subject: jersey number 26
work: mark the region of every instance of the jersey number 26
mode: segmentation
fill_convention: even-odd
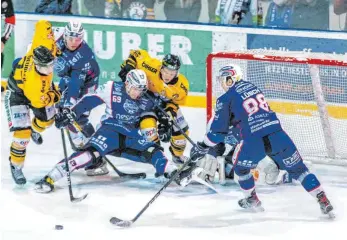
[[[266,110],[264,111],[269,112],[269,106],[265,99],[263,94],[261,93],[258,94],[254,97],[256,98],[251,97],[247,99],[243,102],[243,107],[248,114],[248,116],[250,116],[257,112],[261,109]]]

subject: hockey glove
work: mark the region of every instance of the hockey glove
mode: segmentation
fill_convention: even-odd
[[[75,121],[76,117],[76,115],[71,109],[67,108],[63,108],[60,112],[56,114],[55,119],[55,126],[59,129],[64,128],[69,125],[73,123]]]
[[[124,83],[126,79],[126,75],[132,70],[136,68],[136,62],[132,59],[128,58],[130,59],[125,60],[125,62],[123,62],[121,66],[121,70],[119,71],[118,75]]]
[[[59,102],[61,96],[60,92],[54,89],[55,90],[51,90],[47,92],[46,104],[47,106],[51,106],[56,103]]]
[[[190,157],[192,162],[195,162],[205,156],[209,149],[209,145],[208,147],[204,142],[196,142],[198,143],[194,146],[193,147],[190,152]]]
[[[158,128],[158,132],[160,141],[165,142],[165,143],[170,141],[172,134],[172,123],[171,121],[167,121],[167,123],[159,123]]]

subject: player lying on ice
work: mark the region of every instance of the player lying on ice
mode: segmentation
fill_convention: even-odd
[[[315,175],[309,171],[297,149],[294,143],[282,128],[280,122],[275,113],[270,108],[264,97],[264,95],[260,89],[252,83],[243,80],[241,68],[236,65],[228,65],[220,69],[218,78],[225,93],[217,99],[215,116],[211,124],[210,129],[205,136],[202,142],[198,142],[191,150],[190,158],[195,161],[203,157],[208,152],[210,148],[216,146],[219,142],[224,142],[230,126],[232,126],[240,129],[241,142],[237,145],[233,154],[232,159],[234,170],[234,174],[238,176],[238,182],[245,196],[246,197],[238,201],[239,206],[246,209],[252,209],[258,211],[264,210],[255,190],[255,183],[254,178],[250,171],[257,167],[258,163],[267,155],[274,160],[281,170],[286,170],[290,177],[300,182],[304,189],[318,201],[322,213],[333,217],[333,207],[327,197],[319,181]]]
[[[140,119],[148,113],[152,114],[154,103],[143,94],[147,91],[147,79],[145,73],[141,70],[132,70],[127,74],[125,82],[116,82],[110,81],[98,88],[96,93],[86,95],[71,108],[63,108],[61,112],[56,115],[55,123],[58,128],[64,128],[71,124],[73,124],[78,117],[86,111],[89,111],[99,105],[106,104],[106,109],[101,121],[101,125],[92,137],[83,150],[75,152],[68,158],[69,167],[71,172],[78,169],[83,168],[101,161],[103,156],[110,154],[129,159],[135,161],[152,164],[156,170],[156,177],[162,176],[169,178],[176,171],[176,167],[168,161],[161,147],[154,142],[148,141],[141,135],[138,127]],[[35,188],[37,192],[48,193],[54,189],[54,183],[62,178],[66,175],[65,162],[63,159],[42,179],[37,183]],[[175,181],[179,184],[181,179]]]

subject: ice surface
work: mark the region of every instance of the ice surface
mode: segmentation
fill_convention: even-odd
[[[121,240],[136,239],[231,239],[281,239],[330,238],[340,236],[343,240],[347,223],[347,168],[334,166],[314,165],[310,169],[317,174],[336,210],[337,217],[333,222],[323,217],[315,200],[298,185],[274,186],[259,185],[257,191],[265,209],[264,213],[250,213],[240,209],[236,201],[243,196],[236,184],[231,182],[226,186],[215,185],[220,194],[216,194],[200,185],[191,185],[183,189],[173,184],[166,190],[131,228],[121,230],[109,224],[109,219],[113,216],[126,220],[132,219],[161,187],[163,183],[157,183],[154,177],[154,170],[152,166],[120,159],[112,158],[112,162],[121,170],[131,172],[146,171],[148,179],[125,181],[118,178],[111,168],[109,176],[87,177],[83,170],[72,173],[73,192],[77,197],[89,192],[88,198],[79,203],[70,203],[65,179],[57,183],[56,191],[50,194],[38,194],[32,190],[34,183],[47,173],[63,156],[60,133],[54,126],[44,133],[44,145],[38,146],[32,142],[28,145],[24,173],[29,182],[23,187],[16,187],[11,177],[8,160],[11,135],[8,131],[4,109],[2,109],[1,158],[1,222],[0,226],[2,239],[11,240],[22,239],[26,240],[35,239],[53,240],[58,239],[117,239]],[[196,141],[201,139],[205,131],[205,109],[184,108],[183,112],[190,124],[192,140]],[[94,111],[93,122],[97,123],[101,108]],[[64,230],[53,230],[56,224],[64,225]],[[189,153],[190,145],[185,154]]]

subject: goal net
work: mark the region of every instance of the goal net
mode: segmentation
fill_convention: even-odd
[[[272,109],[277,113],[284,129],[294,141],[304,158],[313,162],[343,165],[347,165],[347,55],[328,54],[320,53],[290,52],[262,50],[246,50],[242,51],[213,53],[207,57],[207,118],[210,119],[213,113],[216,99],[224,92],[216,78],[220,68],[228,64],[237,64],[242,68],[245,80],[255,83],[263,92]]]

